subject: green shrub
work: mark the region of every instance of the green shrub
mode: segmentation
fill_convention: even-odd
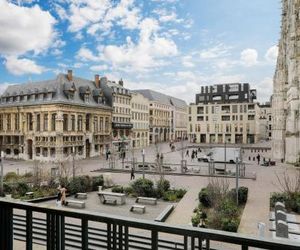
[[[197,227],[199,225],[200,221],[200,215],[201,214],[197,213],[193,215],[191,219],[191,222],[194,227]]]
[[[104,181],[103,180],[103,175],[99,175],[101,176],[96,176],[92,177],[92,191],[98,191],[98,186],[103,186]]]
[[[168,180],[164,179],[160,179],[157,183],[156,186],[157,184],[157,193],[158,197],[162,197],[166,191],[167,192],[170,188],[170,182]]]
[[[5,183],[3,183],[3,190],[5,194],[11,194],[12,193],[14,188],[13,189],[13,185]]]
[[[131,184],[132,189],[135,196],[153,197],[155,196],[155,191],[153,186],[153,182],[151,180],[147,179],[139,178]]]
[[[16,182],[19,178],[19,176],[14,172],[8,172],[4,177],[4,182]]]
[[[30,189],[28,185],[26,184],[28,183],[22,182],[18,182],[16,186],[16,187],[15,191],[18,195],[23,196],[28,192],[29,192]]]
[[[177,189],[176,190],[175,189],[176,193],[178,199],[184,198],[183,197],[186,193],[187,191],[184,189]]]
[[[202,188],[198,195],[199,200],[204,207],[211,207],[212,203],[212,201],[210,199],[207,188]]]
[[[281,202],[285,204],[287,203],[288,197],[285,193],[277,193],[275,192],[271,194],[270,203],[270,207],[274,207],[276,203],[277,202]]]
[[[126,187],[124,187],[124,193],[127,195],[132,195],[133,193],[133,188],[130,186]]]
[[[239,205],[242,205],[246,203],[247,202],[248,194],[248,188],[243,186],[241,187],[239,187],[238,192],[238,199]],[[235,201],[236,201],[236,189],[234,188],[235,189],[231,189],[230,194],[231,198]]]
[[[114,187],[113,187],[111,191],[115,193],[124,193],[124,188],[121,186],[116,186]]]
[[[177,198],[176,191],[171,190],[166,192],[165,192],[163,196],[163,198],[165,201],[169,201],[173,202],[177,200]]]
[[[223,217],[221,220],[221,229],[225,231],[233,232],[237,232],[239,224],[239,221],[236,219]]]
[[[239,211],[237,205],[230,199],[226,199],[222,201],[216,209],[219,213],[223,215],[223,217],[228,218],[234,218],[238,217],[238,215]]]
[[[72,194],[75,194],[79,192],[88,192],[92,190],[92,185],[91,180],[89,176],[77,176],[79,177],[72,178],[70,182],[66,188],[68,189],[66,190]]]

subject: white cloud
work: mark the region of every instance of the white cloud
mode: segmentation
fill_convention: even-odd
[[[265,102],[270,100],[270,98],[273,93],[273,78],[271,77],[266,77],[257,83],[253,83],[253,85],[252,87],[257,89],[258,100],[261,101]]]
[[[267,51],[265,55],[265,57],[268,62],[275,63],[277,59],[278,53],[278,47],[279,46],[275,45],[271,47],[267,50]]]
[[[182,62],[183,66],[188,67],[192,68],[190,67],[195,67],[195,65],[192,61],[192,56],[188,56],[190,55],[182,57]]]
[[[30,7],[19,6],[4,0],[0,0],[0,25],[1,29],[0,36],[0,54],[5,55],[20,55],[32,51],[37,54],[47,50],[51,46],[54,39],[57,35],[54,28],[56,21],[48,11],[42,11],[38,5]]]
[[[201,50],[199,53],[200,58],[203,59],[212,59],[221,57],[226,56],[229,54],[229,50],[230,48],[222,44],[219,44],[215,46],[207,49]]]
[[[167,57],[175,56],[178,52],[176,44],[173,40],[162,37],[160,37],[158,33],[159,27],[158,22],[154,19],[150,18],[146,18],[141,22],[140,26],[140,30],[139,39],[137,43],[132,42],[131,38],[127,37],[125,44],[120,46],[110,45],[103,47],[103,54],[105,61],[109,62],[115,67],[121,68],[124,70],[128,70],[143,71],[155,67],[161,66],[167,64],[163,59]]]
[[[83,29],[87,29],[87,33],[91,35],[99,36],[103,35],[104,31],[106,35],[110,31],[114,24],[118,25],[125,29],[133,29],[137,28],[140,20],[139,14],[140,10],[134,6],[134,0],[121,0],[118,4],[114,4],[112,1],[106,0],[70,0],[70,5],[67,11],[68,19],[70,24],[68,30],[72,32],[79,32],[83,30]],[[59,8],[58,11],[61,12]]]
[[[101,59],[98,56],[94,55],[94,54],[90,49],[83,47],[81,47],[79,51],[78,51],[76,56],[79,60],[86,61],[98,61]]]
[[[43,73],[46,69],[43,67],[36,64],[35,61],[23,58],[18,58],[14,56],[10,56],[8,57],[7,57],[5,62],[4,63],[7,70],[11,73],[15,75],[34,74],[39,74]]]
[[[165,9],[157,9],[152,12],[156,13],[158,16],[158,18],[160,22],[175,22],[173,21],[180,22],[184,20],[180,19],[177,19],[177,14],[173,11],[168,11]]]
[[[255,49],[251,49],[250,48],[243,50],[241,53],[241,57],[240,57],[242,64],[243,64],[248,67],[256,65],[258,63],[257,58],[258,58],[258,54],[256,50]]]
[[[95,65],[90,67],[90,70],[96,72],[98,72],[108,70],[108,66],[104,64],[105,65]]]

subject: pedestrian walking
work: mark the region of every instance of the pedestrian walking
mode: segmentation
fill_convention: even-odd
[[[134,167],[132,167],[131,170],[131,175],[130,180],[134,180],[135,178]]]
[[[256,158],[257,158],[258,166],[260,163],[260,155],[258,154]]]
[[[189,150],[186,151],[186,156],[189,157]]]
[[[61,194],[60,187],[57,189],[59,189],[57,195],[56,205],[57,207],[61,207],[62,205],[62,200],[61,202],[62,195]]]
[[[195,152],[193,150],[191,157],[191,161],[193,162],[195,157]]]

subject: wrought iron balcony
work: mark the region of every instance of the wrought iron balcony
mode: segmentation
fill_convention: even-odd
[[[34,249],[35,244],[40,244],[45,245],[47,249],[55,249],[59,250],[70,249],[116,249],[120,250],[135,249],[185,249],[197,250],[204,249],[222,249],[219,244],[225,243],[232,244],[234,249],[239,248],[243,250],[249,249],[249,247],[256,247],[262,249],[283,249],[287,250],[292,249],[296,250],[300,249],[300,243],[298,242],[252,237],[234,233],[184,226],[176,226],[163,223],[117,216],[100,213],[92,213],[82,210],[81,211],[61,208],[54,208],[22,202],[17,202],[1,199],[0,202],[0,249],[12,250],[17,240],[26,241],[26,250]]]

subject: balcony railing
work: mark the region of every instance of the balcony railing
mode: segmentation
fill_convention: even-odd
[[[120,250],[137,249],[153,250],[158,249],[189,249],[193,250],[208,249],[224,249],[217,244],[224,243],[232,244],[233,247],[237,247],[245,250],[251,247],[256,247],[262,249],[283,249],[287,250],[292,249],[299,249],[300,243],[286,240],[280,240],[251,237],[238,234],[214,230],[204,229],[186,226],[176,226],[163,223],[99,213],[59,208],[53,208],[22,202],[17,202],[1,199],[0,202],[0,249],[12,250],[17,240],[26,241],[26,250],[34,249],[35,244],[45,245],[49,249],[63,250],[68,249],[116,249]]]

